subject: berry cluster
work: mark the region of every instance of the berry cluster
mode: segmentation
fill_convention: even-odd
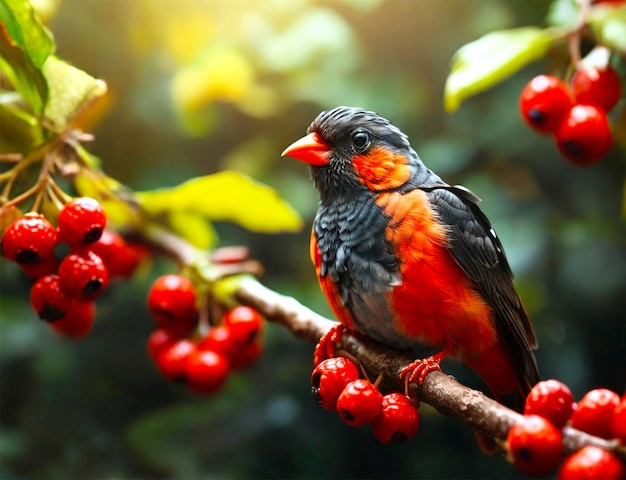
[[[187,385],[191,391],[201,394],[213,393],[219,390],[225,382],[231,370],[243,369],[253,363],[262,353],[262,335],[263,319],[257,311],[248,306],[238,306],[226,312],[219,325],[213,326],[200,338],[198,323],[199,312],[197,307],[195,289],[190,279],[180,275],[169,274],[159,277],[153,284],[148,294],[148,306],[158,328],[149,336],[147,343],[148,351],[158,370],[166,379]]]
[[[56,332],[75,338],[87,335],[92,329],[95,318],[94,300],[100,296],[112,278],[130,276],[141,259],[143,252],[140,248],[126,243],[119,234],[105,230],[107,216],[98,201],[88,197],[80,197],[67,202],[59,212],[57,229],[42,215],[37,213],[27,213],[10,224],[2,236],[2,252],[7,259],[18,264],[27,275],[35,280],[30,293],[32,307],[39,317],[50,325]],[[61,244],[69,245],[69,253],[61,256],[59,252],[63,250]]]
[[[311,376],[312,392],[317,401],[327,410],[334,411],[349,425],[358,427],[369,423],[376,438],[383,443],[404,443],[410,440],[418,431],[420,420],[419,413],[409,398],[402,394],[394,392],[382,395],[375,384],[361,377],[358,367],[350,359],[342,357],[333,357],[321,361],[314,369]]]
[[[621,96],[621,78],[610,65],[603,68],[580,66],[572,76],[569,85],[556,77],[547,75],[536,76],[523,89],[520,98],[520,109],[522,118],[531,128],[540,133],[554,135],[559,150],[564,157],[578,165],[589,165],[599,162],[611,148],[613,142],[611,128],[607,113],[615,107]]]
[[[507,444],[514,463],[523,472],[534,475],[544,475],[555,469],[561,461],[562,451],[562,428],[567,424],[574,428],[606,439],[617,438],[622,444],[626,444],[626,395],[620,400],[618,394],[606,389],[597,389],[589,391],[579,402],[575,403],[571,392],[567,386],[556,380],[541,381],[533,387],[526,400],[523,420],[509,429]],[[577,451],[567,458],[561,467],[558,476],[560,480],[590,479],[601,478],[607,480],[623,478],[624,465],[613,453],[596,447],[587,446]]]

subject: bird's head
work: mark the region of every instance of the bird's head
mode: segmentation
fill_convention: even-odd
[[[320,113],[307,130],[307,135],[292,144],[283,151],[282,156],[289,156],[305,162],[311,165],[314,183],[323,197],[326,193],[330,195],[349,194],[358,189],[366,188],[374,192],[398,189],[415,178],[416,174],[429,172],[410,145],[407,136],[388,121],[375,113],[357,108],[342,106]]]

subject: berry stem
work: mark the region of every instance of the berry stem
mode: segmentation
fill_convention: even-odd
[[[568,35],[568,46],[572,63],[578,68],[582,60],[580,51],[582,34],[583,29],[586,27],[589,14],[591,7],[591,0],[579,0],[579,10],[577,19],[573,28]]]

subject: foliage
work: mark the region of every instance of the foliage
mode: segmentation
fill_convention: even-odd
[[[516,110],[520,88],[537,70],[567,68],[565,32],[577,23],[575,0],[548,2],[415,2],[346,0],[321,4],[310,0],[121,2],[43,2],[49,22],[46,29],[25,0],[0,0],[0,84],[0,152],[21,154],[29,163],[1,194],[5,203],[12,192],[35,190],[15,204],[28,211],[37,201],[53,215],[68,178],[78,194],[99,196],[116,228],[148,234],[153,228],[171,229],[204,249],[215,245],[215,230],[222,244],[247,244],[269,269],[265,282],[298,298],[320,312],[328,311],[314,283],[308,258],[308,233],[261,235],[257,232],[297,231],[301,222],[281,196],[288,199],[309,223],[316,204],[315,194],[301,166],[278,158],[279,151],[300,135],[319,110],[341,104],[360,105],[383,113],[404,129],[425,162],[452,183],[462,183],[478,193],[503,242],[540,339],[539,361],[543,377],[559,377],[578,395],[596,385],[624,391],[624,296],[623,151],[617,149],[599,166],[584,171],[565,164],[551,144],[525,131]],[[279,329],[268,329],[267,354],[251,371],[232,379],[219,397],[200,399],[163,382],[145,355],[145,341],[152,326],[146,316],[145,293],[152,278],[170,268],[166,261],[108,293],[99,308],[99,320],[91,337],[72,345],[43,330],[26,304],[29,282],[3,261],[0,273],[1,467],[2,477],[146,478],[255,477],[453,477],[480,478],[516,475],[499,458],[480,456],[471,432],[452,421],[424,413],[422,432],[407,446],[381,446],[365,431],[348,429],[316,406],[308,393],[311,347],[295,341]],[[624,6],[614,10],[597,7],[589,18],[592,36],[623,53]],[[477,384],[463,369],[445,363],[443,368],[469,384]],[[38,174],[50,155],[56,160],[45,183],[37,183]],[[97,138],[87,149],[79,130],[96,132]],[[0,178],[6,181],[11,163],[3,163]],[[441,97],[449,111],[459,108],[451,117],[441,111]],[[444,92],[450,57],[455,60]],[[253,181],[252,177],[272,185],[277,191]]]

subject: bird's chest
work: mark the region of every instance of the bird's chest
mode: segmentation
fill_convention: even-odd
[[[335,202],[330,205],[321,205],[313,225],[312,241],[317,251],[317,258],[314,258],[319,276],[323,278],[327,277],[340,286],[342,290],[358,288],[380,290],[384,285],[393,283],[398,271],[398,260],[395,256],[385,234],[389,220],[382,209],[367,195],[348,202]]]

